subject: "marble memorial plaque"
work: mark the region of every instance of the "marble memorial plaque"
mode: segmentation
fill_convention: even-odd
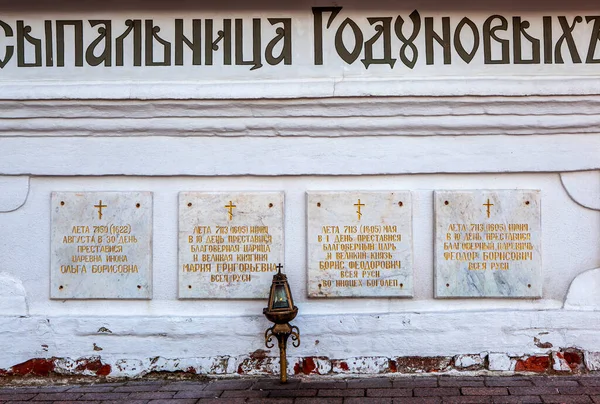
[[[411,297],[413,292],[412,237],[412,214],[411,193],[407,191],[384,192],[380,191],[354,191],[350,192],[307,192],[308,291],[309,297]]]
[[[273,275],[277,272],[277,265],[284,262],[283,204],[285,195],[281,192],[180,192],[179,200],[179,298],[225,299],[232,298],[267,299]]]
[[[475,190],[471,191],[435,191],[435,297],[483,297],[538,298],[542,296],[541,252],[541,203],[540,192],[536,190]]]
[[[152,295],[152,192],[52,192],[51,200],[51,299],[150,299]]]

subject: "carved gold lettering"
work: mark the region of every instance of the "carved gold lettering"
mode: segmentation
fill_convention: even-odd
[[[467,269],[473,271],[498,270],[506,271],[510,269],[509,261],[532,261],[534,246],[531,242],[531,236],[529,223],[471,223],[467,225],[451,224],[448,228],[449,233],[445,236],[447,241],[443,242],[443,256],[445,260],[467,262]],[[447,240],[457,240],[452,242]],[[490,204],[487,208],[494,205]]]

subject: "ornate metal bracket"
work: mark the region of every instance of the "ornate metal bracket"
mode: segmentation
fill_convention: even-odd
[[[280,352],[280,379],[282,383],[287,383],[287,340],[291,335],[292,341],[292,345],[295,347],[299,347],[300,343],[300,332],[298,326],[292,326],[288,323],[283,324],[276,324],[272,327],[266,330],[265,335],[265,344],[267,348],[273,348],[275,345],[272,339],[274,337],[277,339]]]

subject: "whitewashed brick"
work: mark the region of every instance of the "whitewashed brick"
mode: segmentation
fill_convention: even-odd
[[[458,368],[468,368],[474,366],[479,366],[483,365],[485,358],[486,354],[467,354],[463,355],[456,355],[455,360],[454,366]]]
[[[507,354],[503,353],[490,353],[488,356],[488,369],[498,371],[509,371],[514,370],[515,365],[515,361],[511,360],[511,359]]]
[[[584,353],[584,360],[586,368],[591,371],[596,371],[600,370],[600,352],[591,352],[587,351],[585,352]]]

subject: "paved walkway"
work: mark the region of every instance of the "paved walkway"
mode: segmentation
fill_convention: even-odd
[[[72,385],[59,385],[35,387],[0,387],[0,402],[14,404],[18,402],[63,404],[72,403],[82,404],[101,403],[157,404],[249,403],[307,404],[398,403],[600,403],[600,376],[586,376],[576,377],[515,376],[511,377],[462,377],[440,376],[344,379],[317,379],[313,378],[293,379],[283,386],[275,378],[191,381],[152,380]]]

